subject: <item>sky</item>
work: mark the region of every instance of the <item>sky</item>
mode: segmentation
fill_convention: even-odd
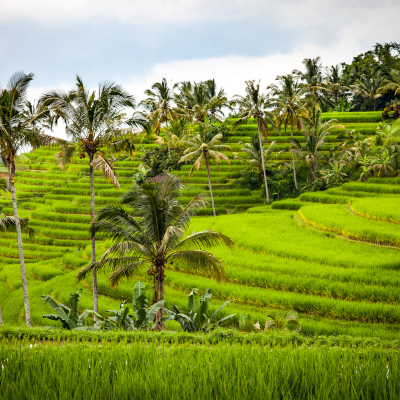
[[[399,42],[398,19],[400,12],[400,2],[381,0],[279,0],[71,0],[65,1],[43,0],[0,0],[0,85],[5,85],[15,71],[33,72],[35,76],[28,94],[32,101],[51,88],[68,90],[74,84],[76,75],[80,76],[87,85],[95,89],[99,82],[114,81],[133,94],[138,102],[145,98],[143,91],[164,77],[172,84],[179,81],[215,79],[218,86],[224,88],[229,97],[244,94],[245,80],[260,80],[263,88],[274,81],[276,76],[289,73],[294,69],[302,69],[302,59],[319,56],[325,66],[351,61],[353,57],[372,48],[374,44],[394,41]]]

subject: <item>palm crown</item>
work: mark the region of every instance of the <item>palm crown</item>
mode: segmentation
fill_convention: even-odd
[[[232,241],[225,235],[212,231],[204,231],[192,234],[184,238],[185,233],[191,218],[205,204],[201,195],[197,196],[184,208],[179,202],[178,198],[181,186],[180,180],[173,176],[167,176],[166,181],[159,183],[146,183],[141,186],[135,186],[124,195],[121,206],[109,206],[101,210],[95,226],[96,232],[102,232],[114,242],[98,261],[82,269],[77,275],[78,279],[82,279],[93,270],[111,272],[109,280],[115,287],[122,279],[131,277],[144,265],[148,265],[147,274],[155,277],[155,301],[164,300],[164,284],[165,272],[168,263],[181,262],[194,269],[201,268],[210,271],[217,280],[225,279],[225,274],[221,262],[203,248],[221,244],[232,246]]]

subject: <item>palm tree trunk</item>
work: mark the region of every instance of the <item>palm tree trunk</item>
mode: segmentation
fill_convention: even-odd
[[[296,173],[295,159],[293,151],[292,152],[292,161],[293,167],[294,181],[296,190],[298,190],[297,178]],[[291,123],[291,138],[292,148],[293,146],[293,127]]]
[[[21,229],[18,211],[17,206],[17,202],[14,183],[14,176],[11,171],[15,171],[15,167],[14,158],[9,165],[9,179],[11,175],[10,183],[10,187],[12,198],[12,202],[16,227],[19,256],[20,262],[20,266],[22,282],[24,298],[24,302],[26,322],[27,326],[31,328],[31,320],[29,302],[27,281],[26,274],[24,258],[22,239]]]
[[[213,196],[211,183],[210,176],[210,168],[209,161],[207,155],[208,154],[205,154],[206,168],[207,168],[208,180],[210,193],[212,205],[213,213],[214,218],[216,215],[215,209]]]
[[[0,308],[0,325],[4,324],[3,323],[2,313],[1,306]]]
[[[93,230],[94,230],[95,216],[95,200],[94,181],[93,154],[90,154],[90,191],[91,199],[90,203],[91,211],[90,209],[91,215],[91,262],[92,264],[96,262],[95,240],[95,236]],[[93,310],[98,313],[98,298],[97,277],[97,273],[96,269],[92,269],[92,277],[93,299]]]
[[[262,140],[260,132],[260,122],[258,119],[258,134],[260,149],[263,173],[265,189],[266,194],[267,204],[269,204],[269,193],[268,186],[265,169],[265,163],[263,149]]]
[[[170,135],[171,134],[167,133],[168,141],[168,155],[169,159],[171,157],[170,146]]]
[[[373,102],[373,110],[376,111],[376,100],[374,97]]]

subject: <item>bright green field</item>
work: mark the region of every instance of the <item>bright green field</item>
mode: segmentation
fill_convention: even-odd
[[[201,290],[212,288],[214,310],[227,299],[233,300],[220,314],[244,313],[263,324],[271,311],[294,309],[299,313],[303,335],[349,335],[355,337],[375,337],[385,339],[398,339],[400,332],[400,263],[398,223],[400,218],[397,202],[400,198],[400,186],[396,180],[381,180],[363,184],[353,183],[321,193],[305,193],[298,199],[289,199],[266,207],[258,192],[233,187],[232,183],[245,167],[232,160],[232,165],[222,165],[220,169],[212,168],[215,201],[219,215],[216,219],[206,216],[193,218],[189,232],[212,228],[230,236],[237,245],[233,251],[222,248],[211,249],[222,261],[226,269],[227,281],[218,284],[200,271],[188,271],[184,265],[174,265],[174,270],[167,271],[166,285],[166,306],[175,304],[185,309],[189,292],[194,286]],[[16,175],[18,202],[21,217],[27,217],[38,234],[35,243],[23,234],[32,318],[34,325],[57,325],[41,317],[50,311],[40,298],[41,294],[50,294],[62,302],[67,302],[70,292],[83,288],[81,309],[92,308],[91,279],[77,285],[74,277],[78,270],[89,262],[89,186],[86,160],[78,160],[62,172],[55,161],[56,148],[43,148],[27,154],[32,163]],[[15,234],[0,235],[0,303],[5,324],[24,325],[22,293]],[[95,178],[97,210],[107,204],[117,204],[120,196],[130,185],[144,149],[153,145],[140,145],[136,157],[115,163],[122,190],[116,191],[101,175]],[[109,286],[105,275],[99,275],[100,313],[117,308],[122,299],[131,300],[133,282],[124,282],[114,290]],[[183,204],[206,188],[207,178],[203,170],[188,179],[190,165],[185,165],[178,174],[188,188],[182,195]],[[378,117],[371,114],[365,121],[359,116],[353,115],[354,121],[340,121],[366,135],[374,132]],[[228,145],[237,145],[239,136],[245,140],[257,127],[250,123],[236,131]],[[4,214],[12,215],[11,199],[5,194],[0,199]],[[98,236],[97,256],[101,255],[108,245]],[[279,136],[279,145],[288,145],[289,137]],[[152,285],[142,270],[137,277]],[[212,210],[208,207],[203,213],[208,216]],[[237,325],[237,315],[232,323]],[[334,136],[327,142],[334,143]]]

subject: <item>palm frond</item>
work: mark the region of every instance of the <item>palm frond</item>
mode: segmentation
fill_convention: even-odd
[[[93,165],[96,170],[101,171],[104,176],[112,182],[116,189],[120,189],[120,185],[114,173],[111,161],[104,156],[98,153],[96,153],[93,161]]]

